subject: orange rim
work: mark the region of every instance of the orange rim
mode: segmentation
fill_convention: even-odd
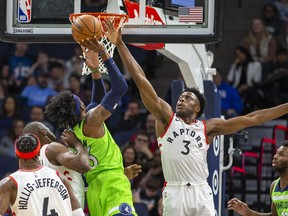
[[[115,27],[118,27],[120,20],[124,18],[124,22],[127,22],[129,17],[128,15],[124,14],[115,14],[111,13],[95,12],[86,12],[84,13],[78,13],[70,14],[69,17],[70,22],[72,23],[75,18],[82,15],[91,15],[97,17],[99,17],[101,21],[102,21],[107,18],[113,18],[115,23],[114,22]]]

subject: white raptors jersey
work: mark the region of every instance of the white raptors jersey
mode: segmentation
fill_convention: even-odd
[[[207,151],[209,147],[207,142],[206,135],[205,123],[201,121],[197,121],[190,125],[185,124],[184,121],[177,117],[175,113],[174,113],[167,130],[161,137],[158,137],[158,144],[161,154],[161,159],[163,168],[163,172],[165,179],[168,183],[171,182],[180,182],[201,183],[205,182],[208,177],[207,155]]]
[[[18,216],[38,216],[42,215],[59,216],[72,216],[72,210],[69,193],[67,189],[61,180],[56,173],[56,171],[44,166],[42,166],[37,169],[33,170],[24,170],[20,169],[14,173],[9,176],[9,177],[15,184],[17,188],[17,194],[16,199],[14,203],[11,208],[13,215]]]
[[[76,197],[82,208],[83,210],[84,208],[85,196],[85,192],[84,183],[82,178],[82,174],[75,171],[67,168],[63,166],[58,166],[51,164],[46,156],[45,152],[47,147],[50,144],[45,144],[47,145],[42,146],[40,150],[40,154],[39,159],[42,165],[46,166],[58,171],[60,175],[62,175],[66,177],[69,181],[73,189],[73,191]]]

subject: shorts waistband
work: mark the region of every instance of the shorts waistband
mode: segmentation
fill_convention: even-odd
[[[170,182],[166,182],[165,181],[164,186],[189,186],[187,187],[192,186],[194,186],[207,185],[207,181],[203,182],[199,182],[195,183],[186,181],[180,182],[174,182],[168,181]]]

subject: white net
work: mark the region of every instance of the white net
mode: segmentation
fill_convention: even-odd
[[[107,54],[108,53],[112,58],[114,54],[115,45],[110,42],[106,36],[103,36],[100,41],[103,45],[106,50]],[[108,71],[103,62],[102,58],[99,58],[99,71],[102,73],[108,73]],[[90,68],[87,66],[85,62],[84,62],[82,70],[82,75],[89,75],[91,72]],[[83,53],[84,58],[86,58],[85,53]]]
[[[104,47],[111,58],[113,58],[115,47],[115,45],[111,43],[108,39],[105,34],[104,34],[100,41]],[[99,58],[99,71],[102,73],[107,73],[108,75],[108,71],[103,62],[102,58]],[[82,70],[82,75],[89,75],[91,72],[90,68],[84,62]],[[119,25],[120,28],[121,26],[121,29],[124,25],[125,18],[121,18]],[[113,24],[114,20],[114,17],[110,17],[110,19],[112,22]],[[85,53],[83,53],[84,58],[86,58],[85,55]]]

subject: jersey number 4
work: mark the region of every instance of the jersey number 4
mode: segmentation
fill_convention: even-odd
[[[44,200],[43,207],[42,216],[58,216],[58,213],[54,210],[56,209],[52,209],[50,210],[50,214],[48,214],[47,210],[48,212],[48,209],[49,197],[45,197]]]

